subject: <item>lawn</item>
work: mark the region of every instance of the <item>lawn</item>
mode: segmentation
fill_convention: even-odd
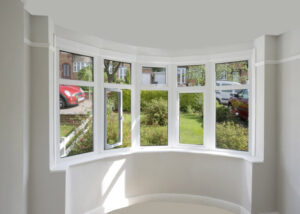
[[[180,143],[187,144],[194,144],[203,145],[203,118],[197,113],[185,113],[181,112],[180,115]]]
[[[108,118],[107,118],[109,122],[107,123],[108,125],[107,129],[108,133],[107,134],[108,140],[108,144],[115,144],[118,139],[118,133],[119,129],[118,122],[118,114],[113,112]],[[130,147],[131,145],[131,114],[123,112],[123,134],[122,136],[123,140],[123,144],[120,146],[114,148],[119,148]]]
[[[60,128],[60,137],[67,137],[75,128],[75,126],[73,125],[61,125]]]

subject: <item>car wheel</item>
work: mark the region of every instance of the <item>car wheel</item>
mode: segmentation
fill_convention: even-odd
[[[66,107],[66,103],[64,99],[61,97],[60,98],[59,102],[60,100],[60,107],[61,109]]]

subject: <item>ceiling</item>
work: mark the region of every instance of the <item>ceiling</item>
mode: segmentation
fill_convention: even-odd
[[[103,39],[138,46],[167,49],[197,49],[220,46],[224,46],[248,42],[264,34],[279,34],[300,27],[300,0],[118,0],[25,0],[25,8],[31,13],[35,15],[50,15],[56,24],[66,28],[83,32],[100,37]]]

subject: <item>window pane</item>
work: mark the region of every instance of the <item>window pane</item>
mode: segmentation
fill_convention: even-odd
[[[146,85],[157,84],[166,84],[166,68],[158,67],[143,67],[142,76],[142,83]]]
[[[177,69],[177,82],[179,87],[194,86],[204,86],[205,84],[205,65],[191,65],[189,66],[179,66]]]
[[[227,85],[233,85],[248,84],[248,62],[247,60],[245,61],[232,62],[226,63],[222,63],[216,64],[216,85],[222,86]]]
[[[110,90],[106,91],[106,143],[110,145],[115,144],[121,142],[121,136],[120,138],[121,130],[121,126],[120,122],[121,117],[120,110],[120,97],[121,93],[116,91],[108,91]]]
[[[140,138],[142,146],[159,146],[168,144],[168,91],[141,91],[141,103],[140,116],[141,120],[140,129]]]
[[[230,97],[231,97],[235,94],[239,93],[242,90],[218,90],[220,91],[216,91],[216,99],[219,105],[220,104],[228,105],[228,104]]]
[[[129,63],[116,61],[108,60],[105,59],[104,62],[104,79],[105,83],[109,83],[126,84],[130,84],[131,82],[131,64]]]
[[[59,90],[60,98],[59,96],[60,110],[60,156],[63,157],[70,156],[93,151],[93,87],[66,85],[60,85]]]
[[[248,151],[248,111],[249,107],[248,102],[248,89],[238,90],[238,93],[231,93],[227,104],[219,104],[217,101],[216,108],[216,143],[218,148],[230,149],[235,150],[244,151]],[[224,91],[218,91],[215,93],[224,93]]]
[[[180,143],[189,144],[198,144],[203,145],[203,94],[201,93],[180,93],[180,125],[179,129],[180,133]]]
[[[91,57],[75,54],[62,51],[60,51],[60,55],[59,59],[60,65],[60,78],[63,79],[78,80],[89,81],[93,81],[93,58]]]

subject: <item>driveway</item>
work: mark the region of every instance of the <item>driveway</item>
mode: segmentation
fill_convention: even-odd
[[[88,112],[92,112],[93,109],[92,102],[91,100],[85,100],[85,101],[81,103],[80,102],[78,106],[70,107],[63,109],[60,110],[60,114],[87,114]]]

